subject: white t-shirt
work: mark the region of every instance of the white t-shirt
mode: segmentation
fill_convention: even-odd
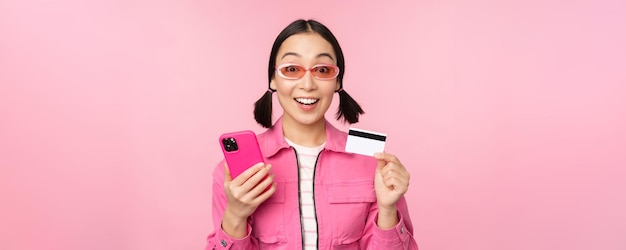
[[[324,147],[325,143],[316,147],[305,147],[294,143],[286,138],[285,137],[286,142],[296,150],[299,168],[299,180],[301,219],[304,235],[303,233],[304,250],[317,249],[317,239],[318,237],[317,224],[313,192],[313,181],[317,159],[319,154]]]

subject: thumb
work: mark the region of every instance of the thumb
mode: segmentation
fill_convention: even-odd
[[[378,183],[378,182],[382,183],[383,178],[382,173],[382,171],[384,167],[386,164],[386,162],[382,160],[378,160],[377,166],[375,172],[375,182]]]
[[[224,181],[227,182],[231,182],[232,180],[232,179],[229,168],[227,164],[228,163],[224,163]]]
[[[377,167],[376,171],[378,172],[380,171],[386,166],[387,162],[383,156],[383,152],[374,154],[374,158],[377,159],[378,163],[377,162]]]
[[[387,162],[384,160],[378,160],[376,171],[378,172],[382,171],[382,169],[386,166]]]

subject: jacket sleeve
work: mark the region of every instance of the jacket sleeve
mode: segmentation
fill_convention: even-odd
[[[223,169],[224,165],[224,161],[221,161],[215,168],[213,172],[212,199],[212,210],[213,232],[210,233],[207,238],[207,244],[204,250],[217,249],[230,249],[234,250],[241,249],[258,249],[258,244],[256,239],[250,235],[251,231],[251,225],[248,223],[248,233],[244,238],[240,239],[233,238],[223,231],[221,227],[221,223],[227,201],[224,189],[224,173]]]
[[[417,243],[413,236],[414,229],[409,216],[408,209],[405,198],[403,197],[396,203],[399,221],[397,225],[390,229],[382,229],[377,226],[378,212],[377,202],[375,202],[371,205],[363,235],[360,244],[362,249],[393,249],[416,250],[418,249]]]

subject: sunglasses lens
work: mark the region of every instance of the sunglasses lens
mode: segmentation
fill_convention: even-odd
[[[335,66],[329,65],[317,65],[319,66],[315,66],[312,70],[312,73],[316,76],[321,79],[331,79],[337,76],[338,74],[339,69]]]
[[[314,66],[310,71],[317,79],[328,80],[333,79],[338,76],[339,70],[338,66],[326,64],[323,64]],[[302,66],[294,64],[283,64],[285,65],[278,66],[277,69],[280,76],[289,79],[299,79],[303,77],[306,73],[307,69]]]
[[[303,76],[306,72],[306,71],[303,67],[296,65],[285,65],[278,68],[278,69],[283,76],[287,78],[299,78]]]

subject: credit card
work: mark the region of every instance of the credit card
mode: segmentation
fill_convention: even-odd
[[[374,153],[383,152],[384,150],[387,134],[354,128],[350,128],[348,133],[348,137],[345,150],[347,152],[370,156],[374,156]]]

